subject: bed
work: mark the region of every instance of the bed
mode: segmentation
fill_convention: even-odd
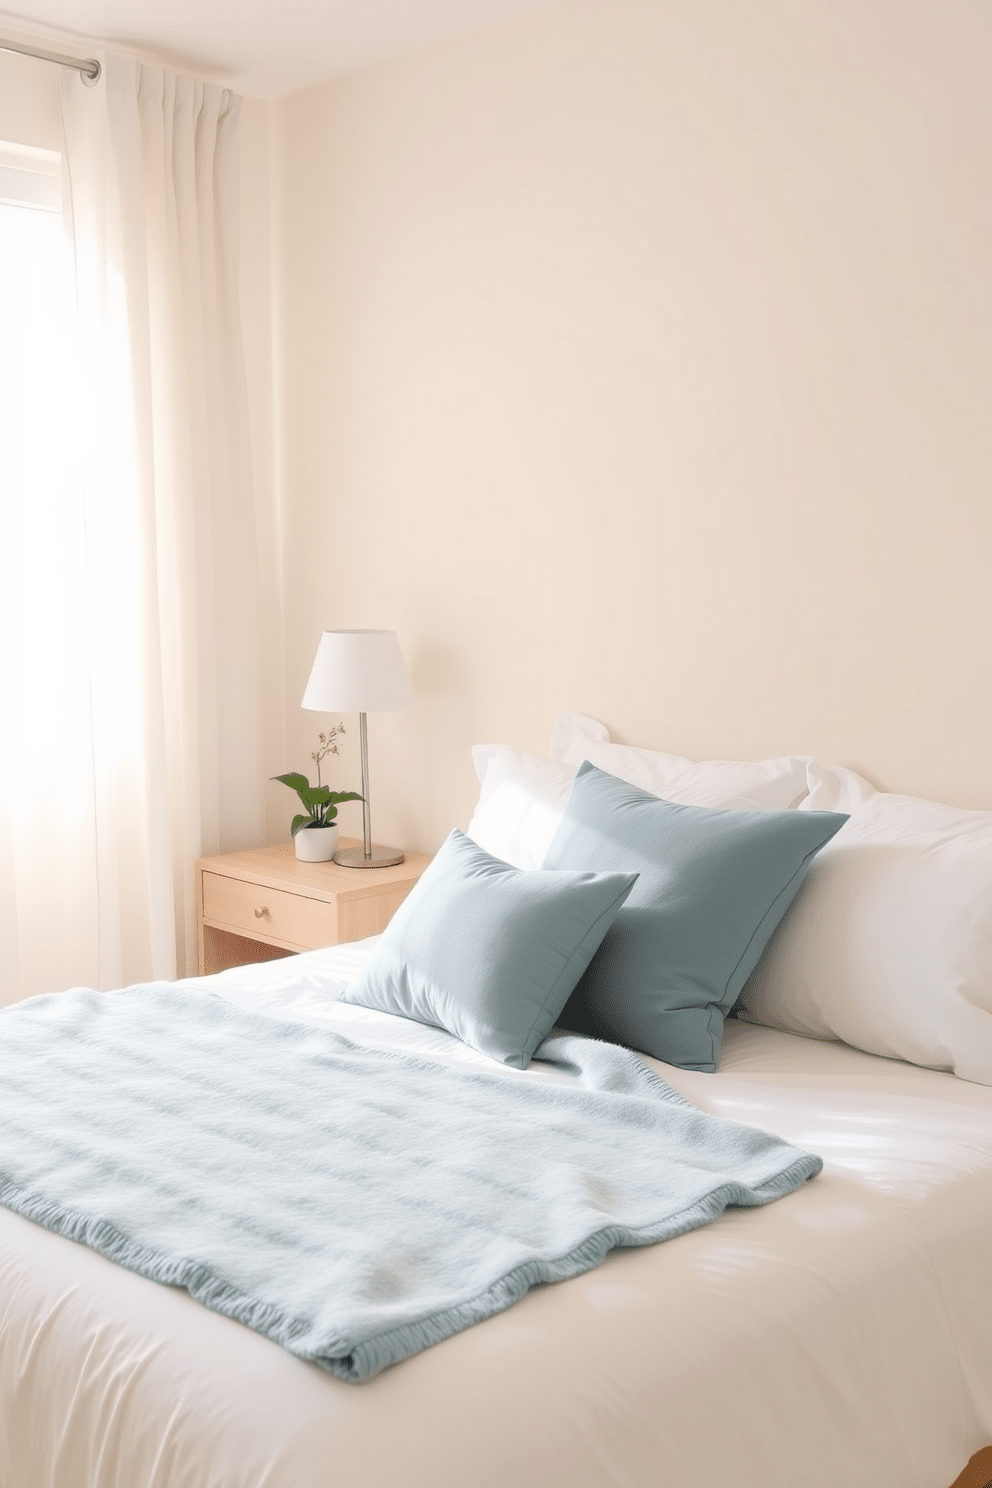
[[[561,1284],[532,1289],[519,1303],[357,1386],[331,1377],[260,1335],[8,1211],[0,1208],[0,1483],[4,1488],[293,1487],[328,1484],[521,1485],[833,1488],[948,1488],[992,1439],[992,1086],[839,1042],[821,1005],[816,1036],[757,1024],[745,998],[727,1021],[716,1073],[680,1068],[645,1054],[647,1064],[699,1109],[769,1131],[823,1158],[823,1172],[787,1197],[757,1209],[729,1208],[712,1223],[652,1247],[612,1252],[600,1266]],[[365,1047],[414,1053],[449,1069],[493,1068],[493,1061],[441,1029],[341,1000],[377,952],[375,939],[186,983],[190,994],[217,996],[262,1016],[330,1029]],[[757,1013],[773,1022],[777,967],[765,959],[754,979]],[[566,1078],[539,1060],[505,1077],[543,1083]],[[861,787],[846,777],[822,777],[835,808]],[[960,1482],[979,1488],[992,1477],[987,1453]],[[810,1025],[816,991],[807,978],[799,1013]],[[527,857],[518,819],[510,850]]]

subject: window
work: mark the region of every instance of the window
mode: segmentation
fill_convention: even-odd
[[[61,834],[70,833],[86,859],[92,856],[92,759],[89,737],[89,669],[87,661],[86,520],[79,472],[82,446],[75,346],[75,298],[73,260],[61,216],[61,184],[58,155],[0,144],[0,844],[7,862],[3,888],[17,926],[0,925],[1,958],[20,943],[19,966],[0,966],[0,1001],[18,983],[24,992],[47,989],[75,979],[62,964],[65,946],[93,913],[92,899],[78,879],[79,858],[60,849]]]
[[[0,205],[47,210],[58,213],[61,209],[62,201],[61,178],[61,158],[57,153],[31,147],[0,142]]]

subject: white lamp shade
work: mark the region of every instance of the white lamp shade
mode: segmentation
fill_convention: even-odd
[[[405,663],[395,632],[384,630],[341,630],[322,633],[301,706],[305,709],[322,712],[371,712],[400,710],[412,705],[412,693]]]

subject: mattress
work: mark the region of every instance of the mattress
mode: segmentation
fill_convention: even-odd
[[[173,1289],[150,1282],[0,1209],[0,1485],[4,1488],[305,1488],[341,1483],[497,1488],[506,1486],[734,1488],[947,1488],[972,1454],[992,1439],[992,1089],[845,1047],[730,1021],[717,1074],[698,1074],[649,1061],[670,1084],[703,1110],[764,1128],[824,1157],[822,1176],[764,1209],[730,1210],[709,1226],[648,1249],[616,1252],[591,1273],[532,1292],[510,1309],[357,1386],[333,1378]],[[378,1047],[411,1049],[446,1063],[497,1066],[442,1032],[336,1001],[373,941],[227,972],[187,984],[270,1015],[326,1026]],[[526,1078],[568,1079],[535,1063]]]

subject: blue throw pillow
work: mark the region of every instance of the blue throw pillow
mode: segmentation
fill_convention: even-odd
[[[638,873],[638,880],[558,1020],[561,1026],[631,1047],[680,1067],[715,1071],[726,1016],[795,895],[813,857],[848,819],[845,815],[827,812],[715,809],[664,801],[601,771],[586,761],[580,767],[563,817],[543,864],[544,868]]]
[[[395,915],[357,980],[340,999],[445,1029],[469,1045],[512,1067],[525,1068],[552,1026],[635,881],[637,872],[564,871],[560,872],[521,871],[499,861],[455,829]]]

